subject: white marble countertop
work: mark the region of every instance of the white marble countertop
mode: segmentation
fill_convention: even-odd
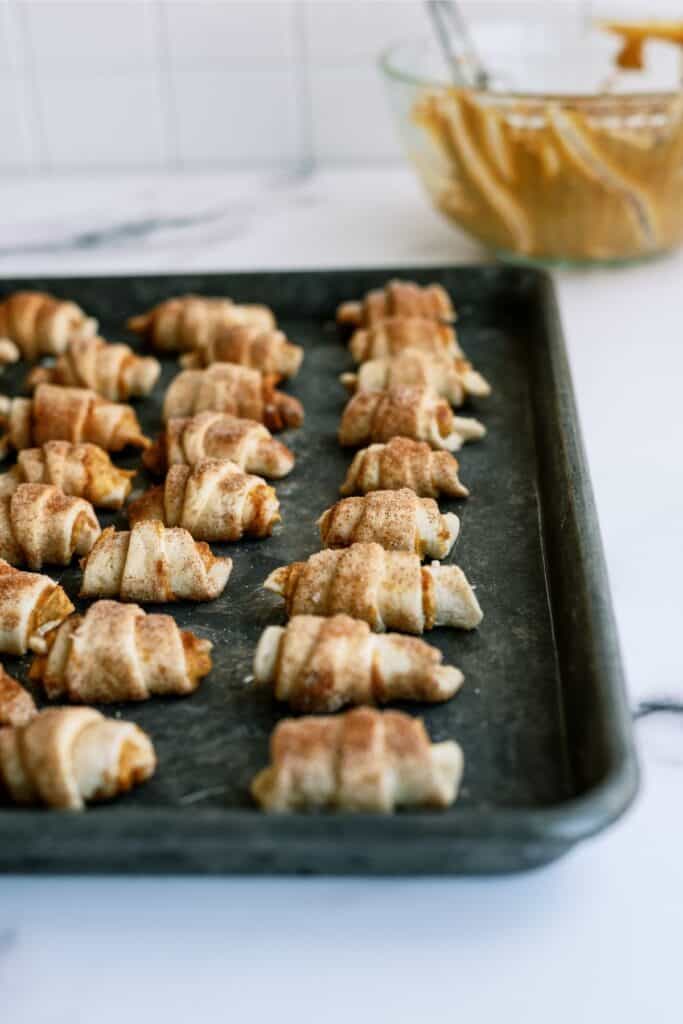
[[[619,824],[548,868],[528,875],[485,880],[101,879],[0,878],[0,997],[7,1024],[140,1020],[172,1023],[216,1017],[262,1021],[371,1021],[414,1022],[448,1015],[475,1024],[504,1016],[531,1024],[605,1020],[638,1021],[654,1011],[664,1023],[679,1019],[679,942],[683,927],[683,713],[683,660],[677,631],[681,626],[680,580],[683,576],[683,424],[680,289],[683,255],[625,270],[556,274],[556,279],[619,622],[643,772],[642,795]],[[0,276],[458,262],[482,260],[481,252],[431,213],[408,171],[393,169],[324,172],[302,180],[247,176],[137,177],[3,183],[0,213]]]

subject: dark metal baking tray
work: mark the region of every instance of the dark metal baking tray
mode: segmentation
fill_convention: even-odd
[[[105,709],[132,719],[152,734],[160,761],[153,780],[112,804],[94,807],[81,815],[0,807],[0,869],[15,872],[486,873],[523,869],[548,862],[615,819],[628,805],[637,789],[637,769],[604,560],[553,289],[548,276],[525,268],[489,267],[353,270],[48,280],[4,280],[0,294],[27,288],[45,289],[75,300],[99,319],[104,337],[122,339],[124,319],[167,297],[190,291],[270,304],[288,335],[307,349],[302,371],[288,388],[305,403],[306,425],[282,438],[297,452],[297,465],[291,476],[277,484],[284,518],[272,539],[214,547],[234,557],[233,575],[223,596],[212,604],[164,606],[179,622],[214,641],[214,670],[194,696]],[[463,691],[447,705],[409,708],[423,717],[433,739],[456,738],[465,750],[466,766],[461,797],[451,810],[378,816],[339,814],[265,816],[250,803],[248,781],[268,760],[268,734],[287,709],[250,685],[252,651],[264,626],[284,619],[280,601],[260,588],[271,568],[308,555],[319,547],[314,520],[336,497],[352,454],[337,447],[335,433],[346,396],[336,377],[350,361],[333,321],[336,304],[382,284],[393,275],[443,283],[458,306],[458,332],[467,354],[492,383],[495,393],[472,410],[488,425],[488,438],[461,450],[461,477],[471,490],[471,499],[453,504],[463,524],[453,557],[475,584],[486,618],[475,633],[435,630],[427,638],[467,675]],[[155,395],[137,405],[148,433],[157,432],[162,391],[178,366],[169,359]],[[26,370],[22,365],[4,375],[0,390],[17,392]],[[58,574],[72,598],[78,592],[79,572],[74,567]],[[25,680],[29,659],[6,659],[7,668]]]

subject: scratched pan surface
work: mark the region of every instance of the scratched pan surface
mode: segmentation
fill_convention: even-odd
[[[307,350],[300,375],[285,387],[305,403],[304,428],[281,436],[298,456],[293,474],[277,484],[283,518],[272,539],[213,547],[234,559],[233,573],[223,596],[212,603],[158,607],[213,643],[213,671],[193,697],[109,707],[151,733],[158,753],[158,772],[149,783],[115,802],[77,815],[0,807],[0,868],[25,872],[488,873],[521,869],[544,863],[613,820],[628,804],[636,789],[637,773],[602,551],[580,439],[565,352],[551,285],[542,273],[505,267],[417,269],[2,281],[0,295],[26,288],[46,289],[76,301],[99,320],[104,337],[138,343],[124,331],[125,318],[165,298],[190,291],[271,305],[287,334]],[[459,311],[458,333],[466,353],[493,384],[493,396],[466,410],[486,422],[488,436],[460,452],[461,477],[472,492],[468,501],[441,503],[461,516],[461,533],[452,557],[475,585],[486,618],[475,633],[436,629],[428,637],[467,677],[461,693],[447,705],[408,707],[423,718],[433,739],[455,738],[465,750],[466,768],[460,800],[447,812],[400,813],[392,817],[321,814],[271,818],[256,811],[248,796],[249,779],[267,762],[269,733],[287,710],[251,685],[253,651],[264,626],[285,621],[280,600],[260,587],[272,568],[307,556],[319,547],[315,519],[336,497],[352,454],[336,445],[335,433],[346,396],[337,377],[351,362],[333,322],[335,306],[398,274],[421,282],[442,281]],[[178,366],[169,359],[154,395],[137,403],[138,416],[150,436],[159,431],[162,394]],[[26,369],[23,364],[4,374],[0,391],[19,394]],[[72,568],[54,572],[76,604],[80,572]],[[6,669],[26,681],[29,659],[5,659]],[[125,526],[123,518],[103,514],[100,521]],[[134,467],[139,458],[126,455],[119,464]]]

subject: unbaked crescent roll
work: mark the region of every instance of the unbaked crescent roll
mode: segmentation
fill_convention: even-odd
[[[37,714],[35,703],[29,692],[0,665],[0,727],[9,726],[23,726]]]
[[[430,389],[417,387],[386,391],[363,391],[353,396],[344,409],[338,434],[339,443],[343,446],[357,446],[375,442],[380,443],[399,436],[428,442],[433,448],[454,451],[459,449],[464,442],[481,439],[486,434],[485,426],[475,419],[455,416],[448,403]]]
[[[275,389],[272,378],[264,377],[259,371],[229,363],[215,363],[203,370],[186,370],[177,375],[168,387],[164,401],[163,414],[164,419],[187,417],[206,411],[221,412],[262,422],[272,431],[301,426],[304,414],[301,403],[293,397]]]
[[[48,699],[65,698],[76,703],[104,703],[146,700],[154,695],[185,695],[196,691],[202,677],[210,673],[212,644],[188,631],[181,631],[171,616],[163,614],[146,614],[138,605],[102,600],[92,605],[84,616],[73,615],[46,637],[47,653],[34,658],[30,672],[30,679],[42,681]]]
[[[373,708],[357,708],[337,716],[313,716],[283,720],[276,726],[270,741],[270,765],[254,778],[251,785],[251,794],[264,811],[285,812],[319,809],[330,809],[360,812],[390,813],[400,806],[445,808],[454,803],[462,776],[464,759],[461,748],[453,741],[432,743],[422,721],[399,711],[380,711]]]
[[[400,318],[396,317],[378,322],[372,326],[355,330],[349,343],[349,351],[355,362],[361,364],[367,361],[399,355],[407,350],[416,350],[453,359],[465,357],[457,341],[455,330],[449,325],[422,318]]]
[[[41,445],[48,441],[62,440],[74,443],[89,442],[97,445],[108,451],[119,451],[129,445],[145,448],[149,445],[148,439],[142,434],[140,425],[132,407],[107,401],[90,390],[41,384],[36,390],[33,399],[0,397],[0,455],[4,455],[9,448],[22,449]]]
[[[150,738],[135,724],[105,717],[93,708],[58,708],[44,709],[25,726],[0,730],[0,792],[4,788],[12,801],[19,804],[43,804],[56,809],[78,811],[83,810],[86,803],[113,798],[149,778],[155,770],[157,760]]]
[[[8,365],[18,362],[21,357],[21,353],[17,345],[7,338],[0,338],[0,373]]]
[[[117,509],[122,507],[132,488],[131,478],[135,476],[135,471],[122,470],[113,464],[107,452],[95,445],[86,443],[76,444],[65,441],[50,441],[37,448],[24,449],[18,453],[16,465],[7,473],[0,476],[0,495],[12,494],[21,483],[42,483],[56,485],[65,494],[83,498],[98,508]]]
[[[431,389],[454,406],[461,406],[470,396],[487,397],[492,391],[485,379],[475,371],[467,360],[429,353],[415,349],[407,349],[399,355],[380,358],[363,363],[356,373],[343,373],[340,379],[350,392],[377,390],[393,390],[411,386]]]
[[[164,484],[150,489],[128,506],[128,518],[131,526],[143,520],[157,520],[169,527],[183,527],[196,539],[210,542],[237,541],[245,534],[257,537],[271,536],[274,525],[280,520],[279,505],[275,490],[260,477],[244,473],[237,465],[226,460],[204,460],[193,467],[178,465],[170,467]]]
[[[143,465],[153,473],[161,475],[172,465],[194,465],[205,459],[228,459],[245,471],[271,478],[283,478],[293,469],[295,458],[291,450],[273,438],[265,426],[252,420],[234,417],[227,414],[207,412],[188,418],[174,418],[168,421],[165,429],[151,448],[143,454]]]
[[[225,327],[194,350],[181,357],[180,364],[187,368],[203,368],[217,362],[233,363],[249,367],[279,378],[289,378],[295,376],[300,368],[304,353],[303,348],[291,343],[282,331],[275,329],[265,329],[252,325]]]
[[[361,705],[383,704],[397,700],[438,702],[450,699],[461,687],[464,677],[458,668],[442,664],[441,652],[419,639],[394,633],[380,635],[372,633],[367,623],[342,615],[327,618],[305,615],[292,617],[287,626],[268,626],[261,636],[254,657],[254,677],[256,685],[269,686],[278,700],[285,701],[296,711],[307,713],[333,712],[348,704]]]
[[[418,635],[436,626],[444,626],[471,629],[477,627],[483,616],[474,592],[463,571],[456,565],[443,566],[436,562],[422,567],[419,556],[408,552],[386,551],[377,543],[355,543],[349,548],[324,550],[313,555],[305,562],[295,562],[274,570],[265,581],[264,587],[284,597],[288,616],[304,614],[330,616],[340,613],[365,621],[377,632],[393,629]]]
[[[5,561],[0,560],[0,652],[19,655],[25,654],[29,648],[35,651],[45,651],[45,634],[59,625],[75,608],[61,587],[47,576],[15,569]]]
[[[337,308],[337,321],[342,324],[351,324],[355,326],[367,326],[390,317],[421,317],[433,320],[451,322],[457,318],[449,295],[440,284],[419,285],[409,281],[395,279],[387,283],[384,288],[368,291],[362,301],[344,302]]]
[[[48,355],[58,355],[64,351],[70,339],[75,336],[88,336],[94,334],[97,328],[97,321],[89,317],[73,302],[58,299],[48,293],[24,291],[14,293],[0,303],[0,339],[7,339],[17,345],[24,359],[32,361]]]
[[[459,480],[459,462],[450,452],[432,450],[426,442],[419,442],[403,437],[395,437],[385,444],[374,444],[356,453],[350,466],[345,480],[340,489],[341,495],[363,494],[378,490],[397,490],[406,486],[420,496],[437,498],[441,495],[457,498],[468,497],[469,491]]]
[[[450,552],[459,532],[459,518],[453,513],[441,514],[435,501],[430,498],[420,498],[412,490],[406,488],[398,490],[380,490],[361,497],[344,498],[325,511],[318,521],[322,546],[328,548],[344,548],[356,542],[378,542],[385,550],[414,552],[422,558],[427,557],[435,559],[445,558]]]
[[[239,305],[226,298],[209,298],[192,295],[186,295],[164,301],[146,313],[127,320],[127,328],[144,337],[158,350],[169,352],[194,350],[210,342],[211,338],[227,326],[254,325],[264,329],[275,327],[275,319],[270,309],[261,305]]]
[[[147,396],[154,387],[161,371],[160,363],[153,357],[140,357],[126,344],[112,344],[99,337],[73,338],[54,365],[49,367],[37,367],[28,375],[27,388],[33,391],[40,383],[88,388],[105,398],[114,401],[125,401],[131,397]]]
[[[135,525],[131,531],[116,532],[113,527],[105,529],[89,554],[81,563],[83,577],[80,597],[113,598],[136,602],[209,601],[219,596],[227,584],[232,568],[232,559],[214,557],[207,544],[195,541],[185,529],[167,529],[157,521],[143,521]]]
[[[14,565],[27,565],[31,569],[39,569],[45,564],[68,565],[75,555],[83,556],[89,553],[101,533],[101,528],[91,504],[83,499],[66,495],[54,485],[26,483],[19,485],[11,495],[0,497],[0,558]]]

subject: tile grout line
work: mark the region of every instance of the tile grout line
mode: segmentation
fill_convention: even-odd
[[[313,138],[313,114],[309,58],[308,38],[306,28],[304,3],[300,0],[295,0],[292,6],[292,20],[294,51],[294,73],[296,93],[297,118],[299,127],[300,147],[298,162],[301,176],[309,176],[315,168],[316,163]]]
[[[35,52],[26,8],[17,0],[9,0],[10,31],[23,51],[24,65],[23,71],[15,65],[13,71],[16,86],[21,89],[25,103],[24,116],[25,129],[31,152],[31,168],[35,171],[43,171],[52,169],[38,81]]]
[[[167,16],[164,0],[156,0],[152,7],[155,17],[155,35],[158,78],[164,129],[163,133],[164,143],[164,169],[180,169],[183,165],[181,160],[178,130],[178,115],[175,91],[171,67]]]

